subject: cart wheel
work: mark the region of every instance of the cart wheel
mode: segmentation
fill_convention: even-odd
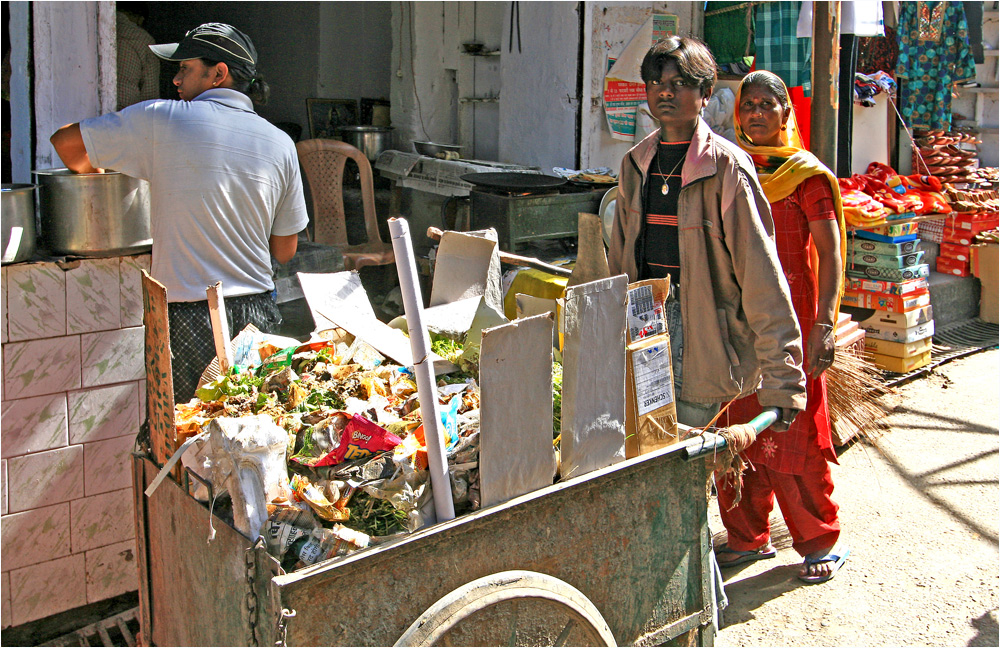
[[[530,571],[515,570],[493,574],[468,583],[442,598],[419,617],[396,642],[396,646],[464,645],[469,646],[533,645],[616,646],[615,638],[599,611],[580,591],[555,577]]]

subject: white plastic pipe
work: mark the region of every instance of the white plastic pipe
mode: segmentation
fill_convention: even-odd
[[[416,379],[427,450],[431,485],[437,521],[441,522],[453,519],[455,515],[446,455],[440,425],[440,416],[433,364],[429,359],[430,351],[430,338],[423,321],[423,303],[407,220],[399,218],[390,218],[388,222],[403,301],[413,359],[413,369]]]

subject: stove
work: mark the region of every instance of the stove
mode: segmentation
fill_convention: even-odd
[[[536,193],[488,191],[475,189],[470,192],[470,229],[496,228],[502,250],[514,253],[520,245],[537,240],[569,237],[576,238],[578,233],[578,212],[598,214],[603,196],[610,187],[589,188],[566,184],[556,189]]]

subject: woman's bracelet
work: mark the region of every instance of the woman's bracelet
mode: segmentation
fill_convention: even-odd
[[[834,325],[817,322],[816,323],[815,321],[814,326],[818,326],[826,328],[830,330],[834,330]]]

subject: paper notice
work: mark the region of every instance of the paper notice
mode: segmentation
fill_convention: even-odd
[[[676,15],[656,14],[648,19],[636,33],[605,76],[603,98],[608,128],[613,138],[625,141],[633,141],[635,136],[636,107],[646,100],[645,85],[641,78],[640,69],[642,60],[652,45],[666,36],[677,34],[678,19]]]
[[[629,334],[629,343],[633,342],[666,332],[667,328],[664,306],[669,290],[669,283],[667,279],[651,279],[629,284],[627,295],[627,302],[626,321]]]
[[[673,402],[673,392],[671,376],[671,364],[668,344],[664,343],[643,349],[632,354],[632,361],[635,380],[637,408],[640,417],[665,406]]]

